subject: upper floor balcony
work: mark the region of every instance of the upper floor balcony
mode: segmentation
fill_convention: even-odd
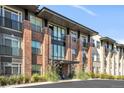
[[[5,27],[10,29],[19,30],[17,31],[22,31],[22,23],[18,21],[16,21],[6,17],[0,16],[0,25],[1,27]]]

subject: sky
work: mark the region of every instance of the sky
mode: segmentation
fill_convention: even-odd
[[[44,6],[63,15],[77,22],[94,30],[98,32],[99,32],[100,35],[109,37],[115,40],[120,43],[123,43],[124,45],[124,6],[118,5],[107,5],[109,6],[105,5],[46,5],[48,6]],[[43,7],[42,5],[41,8]]]

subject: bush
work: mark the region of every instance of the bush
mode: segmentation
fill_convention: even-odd
[[[24,83],[30,83],[30,78],[28,77],[24,77]]]
[[[56,70],[53,66],[49,65],[48,68],[48,70],[44,77],[45,77],[45,80],[52,81],[56,81],[60,80],[60,77]]]
[[[3,76],[0,76],[0,86],[4,86],[8,84],[8,78]]]
[[[124,80],[124,76],[121,76],[121,79]]]
[[[9,79],[9,84],[12,85],[17,83],[17,76],[10,76]]]
[[[100,77],[102,79],[109,79],[109,75],[105,74],[101,74]]]
[[[32,82],[37,82],[41,81],[41,76],[38,74],[33,74],[32,78],[31,79]]]
[[[22,84],[24,81],[24,77],[22,75],[18,75],[20,76],[17,76],[17,81],[16,79],[17,84]]]
[[[86,79],[90,78],[89,74],[82,71],[82,70],[77,72],[76,71],[74,78],[84,80],[88,80]]]
[[[119,80],[122,79],[122,76],[114,76],[114,80],[115,79]]]
[[[108,79],[114,79],[114,76],[112,75],[108,75]]]

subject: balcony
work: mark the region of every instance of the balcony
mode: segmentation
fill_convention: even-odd
[[[21,56],[22,55],[22,51],[21,48],[13,47],[2,45],[0,45],[0,55],[4,55],[13,56]]]
[[[22,23],[11,19],[9,18],[0,16],[0,26],[12,29],[20,31],[22,31]]]

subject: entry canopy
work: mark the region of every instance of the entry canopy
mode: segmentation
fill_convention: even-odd
[[[116,46],[119,47],[124,48],[124,44],[121,44],[117,43]]]
[[[92,35],[90,36],[96,35],[99,33],[85,26],[83,26],[83,25],[76,22],[60,14],[56,13],[56,12],[49,9],[45,7],[43,7],[37,14],[37,16],[48,20],[48,21],[59,25],[63,25],[62,26],[70,28],[70,29],[75,31],[79,31],[87,35]]]
[[[78,64],[79,62],[80,61],[75,61],[63,60],[52,60],[56,63],[65,64]]]

